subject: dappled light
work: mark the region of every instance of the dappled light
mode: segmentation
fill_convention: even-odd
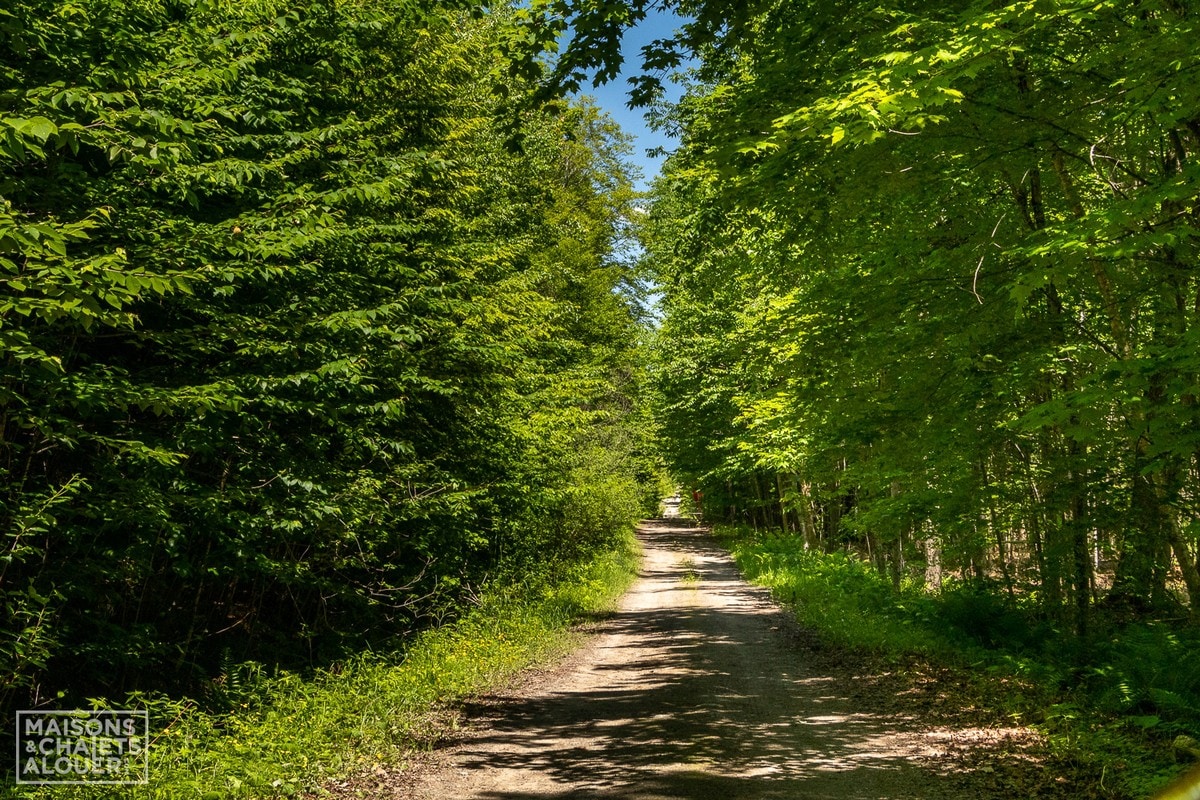
[[[1127,800],[1159,794],[1200,760],[1200,10],[1197,0],[729,1],[718,0],[2,0],[0,18],[0,744],[0,797],[89,800],[128,783],[130,800],[668,798],[1011,798]],[[644,157],[615,120],[644,111],[646,125],[675,148]],[[122,730],[120,759],[84,723]],[[615,115],[603,104],[624,91],[632,102]]]
[[[804,631],[759,588],[746,585],[725,553],[689,521],[672,518],[645,524],[639,533],[646,550],[640,578],[617,612],[590,631],[591,643],[559,673],[512,695],[486,698],[466,710],[475,717],[469,734],[448,752],[449,763],[432,784],[419,787],[418,798],[444,796],[495,799],[591,797],[648,800],[656,798],[955,798],[964,788],[948,754],[963,748],[989,748],[1022,730],[944,727],[930,732],[923,718],[901,701],[888,708],[862,707],[847,691],[851,682],[872,680],[872,676],[842,669],[836,676],[815,671],[803,646]],[[699,574],[698,580],[682,580],[688,570]]]

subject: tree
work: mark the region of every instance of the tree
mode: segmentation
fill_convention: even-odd
[[[469,589],[505,571],[545,572],[604,545],[639,512],[649,455],[636,378],[637,311],[626,293],[630,269],[612,256],[631,197],[620,137],[608,122],[580,103],[528,115],[523,154],[503,148],[499,87],[519,97],[533,87],[506,76],[495,50],[507,20],[406,2],[131,4],[22,2],[0,12],[7,91],[0,109],[0,264],[9,291],[0,307],[3,507],[7,535],[0,590],[10,620],[0,661],[6,706],[31,702],[55,687],[78,693],[199,685],[223,654],[295,665],[327,661],[366,639],[400,635],[457,606]],[[590,517],[571,516],[583,481],[596,481]]]
[[[1197,292],[1186,266],[1195,260],[1196,193],[1190,177],[1199,141],[1187,48],[1197,20],[1187,6],[1166,2],[921,5],[753,4],[721,26],[715,3],[683,7],[697,17],[675,46],[695,45],[699,81],[673,114],[683,138],[660,183],[648,245],[666,294],[659,383],[673,466],[726,494],[728,514],[805,533],[815,544],[859,546],[897,579],[903,565],[938,560],[978,580],[1000,580],[1008,590],[1035,589],[1047,614],[1071,618],[1084,631],[1095,598],[1142,613],[1181,601],[1196,608],[1195,485],[1195,367],[1191,334]],[[691,358],[717,353],[701,381],[680,378]]]

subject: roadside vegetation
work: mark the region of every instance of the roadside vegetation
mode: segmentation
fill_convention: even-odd
[[[503,57],[513,14],[468,3],[376,2],[17,0],[0,8],[0,682],[0,745],[11,742],[15,709],[148,708],[153,712],[152,784],[139,797],[282,795],[420,743],[435,707],[560,646],[565,621],[602,606],[613,579],[595,560],[626,545],[631,526],[659,500],[659,468],[644,399],[642,281],[627,246],[633,196],[627,142],[612,122],[584,100],[535,105],[536,75],[518,75]],[[12,759],[0,765],[9,792]]]
[[[1067,763],[1091,764],[1104,774],[1114,796],[1148,797],[1193,763],[1195,740],[1200,737],[1200,667],[1190,655],[1200,648],[1200,632],[1151,621],[1112,621],[1083,640],[1062,631],[1040,614],[1034,601],[1011,600],[972,579],[946,581],[936,595],[910,580],[898,589],[857,553],[806,550],[801,539],[746,527],[718,526],[716,531],[749,581],[765,586],[826,644],[849,649],[882,669],[915,668],[918,663],[950,668],[958,680],[946,686],[946,703],[956,702],[954,683],[973,686],[969,698],[984,698],[987,705],[1017,723],[1031,725],[1045,733],[1056,757]]]
[[[640,551],[629,529],[609,549],[555,575],[515,585],[489,588],[459,620],[410,638],[397,649],[369,650],[306,676],[252,662],[226,663],[202,699],[183,700],[139,695],[130,700],[151,711],[152,755],[149,785],[125,787],[52,787],[2,790],[0,796],[33,800],[100,800],[117,795],[134,800],[315,797],[335,779],[354,780],[403,765],[416,752],[451,734],[457,721],[454,702],[496,687],[526,667],[547,661],[574,645],[578,635],[572,626],[610,611],[635,575]]]
[[[704,522],[747,526],[769,537],[742,561],[801,607],[830,637],[878,649],[962,651],[962,663],[1018,676],[1038,699],[1031,718],[1121,775],[1141,795],[1172,770],[1174,737],[1196,737],[1200,674],[1200,125],[1195,50],[1200,21],[1195,3],[1155,0],[1075,2],[751,2],[737,6],[701,0],[674,4],[690,17],[680,33],[649,48],[641,89],[654,96],[654,68],[688,59],[690,84],[679,104],[651,107],[681,143],[664,162],[642,230],[647,267],[663,289],[651,373],[663,453],[686,494],[702,492]],[[590,5],[543,0],[531,8],[572,13],[577,30],[619,29],[636,2]],[[580,39],[559,60],[563,75],[612,58],[603,45]]]
[[[505,640],[533,641],[539,620],[570,616],[564,588],[658,501],[663,466],[703,497],[703,519],[764,532],[738,546],[747,569],[805,608],[836,611],[818,627],[858,648],[944,654],[1026,681],[1048,731],[1122,771],[1133,792],[1157,785],[1171,737],[1196,737],[1200,666],[1200,81],[1195,80],[1200,14],[1180,0],[845,2],[665,0],[689,22],[647,47],[632,97],[680,139],[647,203],[634,196],[627,141],[607,117],[569,92],[618,74],[621,33],[646,15],[644,0],[426,3],[422,0],[10,0],[0,18],[0,718],[20,709],[134,703],[153,708],[181,749],[177,780],[204,772],[186,742],[236,749],[285,725],[289,702],[313,719],[337,680],[390,681],[398,652],[443,654],[448,693],[473,685],[455,649],[510,614]],[[315,739],[311,751],[272,754],[263,764],[319,763],[314,774],[333,774],[375,751],[335,757]],[[363,706],[364,742],[375,743],[409,728]],[[235,769],[215,792],[264,791],[264,771]],[[689,64],[682,102],[658,104],[661,78]],[[481,664],[524,660],[498,641]]]

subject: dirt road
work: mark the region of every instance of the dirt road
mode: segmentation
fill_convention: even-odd
[[[995,742],[1020,732],[932,726],[889,708],[882,712],[859,706],[850,676],[813,668],[796,640],[803,635],[763,591],[745,584],[725,553],[688,521],[666,519],[645,524],[639,532],[646,551],[640,577],[617,611],[567,663],[509,696],[491,699],[474,710],[474,722],[462,741],[442,753],[440,765],[406,785],[404,794],[420,800],[531,800],[535,798],[608,798],[619,800],[766,798],[820,799],[1009,797],[1030,795],[997,784],[992,767],[984,767],[977,782],[958,759],[969,741]]]

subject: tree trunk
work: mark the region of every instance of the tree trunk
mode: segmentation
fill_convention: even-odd
[[[800,518],[804,536],[806,550],[817,550],[821,544],[819,532],[814,516],[811,495],[811,486],[807,483],[798,481],[799,491],[799,504]]]
[[[1122,537],[1113,587],[1109,596],[1112,602],[1118,602],[1139,611],[1144,611],[1165,599],[1165,571],[1159,566],[1164,544],[1163,528],[1157,494],[1149,477],[1136,473],[1139,460],[1135,462],[1131,501],[1132,518]]]
[[[935,591],[940,591],[942,583],[941,549],[934,536],[929,534],[924,541],[924,546],[926,562],[925,575],[925,581],[926,587]]]
[[[826,501],[824,505],[825,513],[824,517],[825,525],[825,547],[827,552],[832,552],[837,549],[836,545],[840,535],[840,523],[842,511],[842,499],[837,493],[838,486],[835,484],[831,493],[831,499]]]
[[[757,471],[751,472],[752,484],[755,496],[755,503],[751,513],[754,521],[754,526],[757,532],[759,527],[758,520],[761,513],[763,517],[762,529],[770,529],[769,520],[765,512],[765,505],[761,486]]]
[[[1189,614],[1194,619],[1200,616],[1200,567],[1189,550],[1180,527],[1177,513],[1172,509],[1168,512],[1167,521],[1167,530],[1171,548],[1179,565],[1184,583],[1188,594],[1189,604]]]
[[[1015,593],[1009,561],[1009,551],[1004,536],[991,486],[986,460],[981,460],[979,465],[982,487],[987,497],[987,501],[989,525],[996,544],[997,557],[1005,590],[1011,599],[1015,598]]]
[[[1076,631],[1081,638],[1086,636],[1091,606],[1092,571],[1089,555],[1086,492],[1086,480],[1082,465],[1085,460],[1086,448],[1075,440],[1071,440],[1068,446],[1068,456],[1070,460],[1068,479],[1071,494],[1069,504],[1069,527],[1073,566],[1073,586],[1076,616]]]
[[[890,544],[889,572],[894,590],[899,591],[901,587],[904,570],[903,545],[903,533],[904,529],[902,528],[899,534]]]
[[[777,496],[778,508],[780,516],[780,524],[782,532],[786,535],[790,532],[789,530],[784,488],[783,477],[780,473],[776,472],[775,477]]]

